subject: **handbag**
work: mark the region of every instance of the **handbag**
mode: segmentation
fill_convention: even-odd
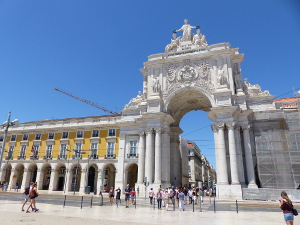
[[[294,208],[292,208],[293,215],[296,216],[298,215],[298,211]]]

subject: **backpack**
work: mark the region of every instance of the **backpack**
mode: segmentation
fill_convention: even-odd
[[[30,187],[26,187],[24,193],[26,195],[28,195],[30,190]]]

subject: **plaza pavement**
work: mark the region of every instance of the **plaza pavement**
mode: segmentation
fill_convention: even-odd
[[[139,207],[135,208],[132,204],[129,208],[125,208],[124,204],[118,207],[114,204],[113,206],[99,206],[94,204],[92,208],[88,207],[80,208],[80,207],[56,205],[37,202],[40,211],[36,213],[30,213],[20,212],[22,201],[1,200],[0,215],[1,224],[10,225],[17,225],[21,224],[26,225],[51,225],[77,225],[88,224],[113,225],[117,224],[128,225],[132,225],[163,224],[167,225],[188,224],[200,224],[233,225],[237,224],[246,225],[252,225],[259,224],[270,225],[285,224],[281,211],[277,210],[278,202],[246,201],[239,202],[241,209],[238,214],[234,209],[235,201],[225,201],[221,204],[226,204],[231,205],[233,210],[222,210],[215,212],[204,207],[201,213],[198,209],[193,212],[190,208],[185,211],[179,211],[177,207],[175,211],[163,209],[164,210],[155,210],[151,207]],[[294,224],[298,224],[297,222],[298,218],[296,216]],[[299,204],[295,204],[296,208],[300,208]],[[250,207],[248,211],[242,207]],[[265,211],[268,207],[271,211]],[[138,202],[144,200],[139,199]]]

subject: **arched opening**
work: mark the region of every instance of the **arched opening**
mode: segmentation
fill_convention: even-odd
[[[52,169],[50,165],[48,164],[46,164],[42,169],[41,173],[42,172],[43,173],[42,176],[42,190],[49,190],[50,181],[51,175],[51,169]]]
[[[66,184],[66,169],[65,165],[60,165],[56,173],[57,175],[57,191],[62,191],[67,188],[65,186]]]
[[[4,166],[3,171],[4,169],[4,176],[3,181],[5,182],[9,182],[10,180],[10,179],[12,168],[11,164],[6,164],[8,165]]]
[[[109,189],[111,187],[115,187],[115,179],[116,167],[115,169],[114,165],[110,164],[106,166],[103,171],[104,171],[104,181],[103,179],[104,190]]]
[[[127,176],[127,184],[129,184],[131,188],[134,188],[135,186],[135,184],[137,181],[138,168],[137,164],[132,164],[128,167]]]
[[[37,174],[37,169],[38,169],[36,164],[33,164],[29,166],[29,170],[28,170],[30,174],[29,184],[31,182],[36,182]]]
[[[15,186],[18,186],[20,189],[22,184],[24,171],[24,165],[22,164],[20,164],[16,166],[15,172],[16,178],[16,182]]]
[[[75,166],[71,169],[72,179],[71,187],[71,191],[79,191],[81,178],[81,174],[82,170],[80,166],[81,165],[77,165]]]
[[[88,184],[86,185],[90,186],[90,192],[94,192],[96,187],[97,187],[96,170],[96,165],[93,165],[89,167],[88,172]]]
[[[210,155],[209,160],[215,164],[214,151],[214,144],[213,133],[211,130],[210,126],[212,122],[208,118],[207,113],[211,111],[212,105],[208,97],[199,91],[193,88],[185,88],[187,89],[178,90],[176,94],[172,95],[167,103],[167,110],[175,121],[170,127],[170,136],[171,140],[170,147],[170,156],[171,166],[170,170],[171,184],[174,186],[190,185],[192,180],[192,172],[196,174],[194,177],[193,183],[197,183],[199,181],[204,182],[208,176],[201,167],[201,159],[198,160],[198,165],[196,169],[192,168],[195,165],[190,164],[191,157],[189,157],[190,152],[185,148],[183,148],[183,142],[192,141],[198,145],[199,149],[204,150],[206,145],[207,147],[206,152],[201,153],[205,155]],[[182,161],[182,160],[185,156],[186,160]],[[209,144],[205,143],[209,141]]]

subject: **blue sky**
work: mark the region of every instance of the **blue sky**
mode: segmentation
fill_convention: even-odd
[[[0,55],[1,99],[0,121],[5,121],[10,110],[12,111],[12,119],[17,118],[22,122],[39,120],[101,115],[106,113],[53,90],[55,86],[99,104],[114,111],[120,111],[142,88],[142,76],[139,70],[150,54],[163,53],[172,36],[172,31],[181,27],[186,17],[191,25],[199,25],[209,44],[229,42],[232,48],[239,48],[239,52],[245,54],[245,59],[241,66],[243,78],[248,78],[251,84],[259,84],[263,90],[269,90],[271,94],[283,97],[292,97],[292,88],[300,88],[299,59],[300,45],[300,3],[296,0],[254,0],[250,1],[238,0],[225,1],[221,0],[204,1],[196,0],[175,1],[159,0],[127,0],[109,1],[91,0],[87,1],[77,0],[54,0],[48,1],[34,0],[0,0]],[[190,140],[195,140],[214,167],[213,135],[209,127],[211,123],[203,112],[190,112],[182,120],[181,127],[184,131],[183,136]]]

